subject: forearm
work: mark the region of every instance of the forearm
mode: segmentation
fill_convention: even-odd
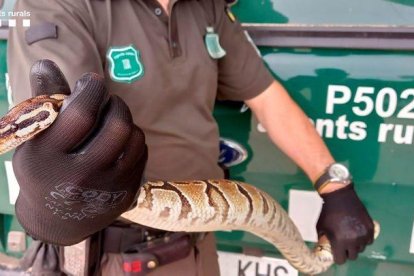
[[[306,115],[291,98],[283,87],[279,83],[275,82],[262,93],[256,97],[245,102],[253,111],[262,125],[263,125],[272,141],[300,167],[301,167],[313,183],[316,180],[324,169],[330,164],[335,161],[329,151]]]
[[[334,159],[306,115],[290,97],[284,88],[279,84],[275,82],[258,96],[246,102],[266,129],[271,140],[303,169],[313,183],[329,165],[333,163]],[[331,182],[320,190],[324,203],[317,224],[318,236],[325,236],[331,241],[335,262],[342,265],[347,259],[355,259],[359,253],[373,240],[373,223],[371,218],[355,192],[352,185],[345,186],[338,182]],[[340,191],[332,193],[335,189]]]

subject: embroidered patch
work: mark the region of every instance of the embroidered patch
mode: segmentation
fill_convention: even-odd
[[[144,75],[144,67],[141,58],[140,53],[132,44],[127,46],[121,47],[110,47],[107,53],[107,58],[110,64],[109,69],[109,73],[112,80],[119,82],[131,83],[143,77]]]

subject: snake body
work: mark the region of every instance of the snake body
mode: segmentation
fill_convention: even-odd
[[[250,232],[273,244],[294,267],[303,273],[310,274],[316,274],[326,271],[333,263],[333,258],[329,242],[326,238],[320,239],[318,244],[312,252],[306,245],[298,230],[285,211],[271,196],[251,185],[240,182],[228,180],[213,180],[197,181],[174,182],[170,181],[146,182],[140,189],[137,206],[121,215],[125,218],[142,225],[166,231],[181,232],[198,232],[228,230],[241,230]],[[24,101],[9,111],[0,121],[0,154],[12,149],[31,138],[51,125],[58,115],[61,106],[66,96],[59,94],[48,96],[40,96]],[[376,224],[376,233],[380,230]]]
[[[305,244],[298,230],[282,207],[269,195],[251,185],[241,182],[226,180],[208,180],[204,181],[173,182],[165,181],[145,183],[140,191],[137,207],[123,214],[123,217],[137,223],[162,230],[196,232],[227,230],[241,230],[250,232],[260,237],[274,245],[294,267],[304,273],[313,275],[325,271],[334,262],[329,243],[321,244],[313,253]]]

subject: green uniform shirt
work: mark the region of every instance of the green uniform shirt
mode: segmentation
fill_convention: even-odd
[[[244,100],[254,97],[266,89],[273,80],[257,53],[245,36],[238,22],[233,22],[227,13],[224,0],[171,0],[169,17],[155,0],[114,0],[110,1],[74,0],[26,0],[17,2],[16,10],[31,12],[31,28],[23,28],[20,24],[10,32],[8,55],[10,80],[15,103],[19,102],[31,96],[29,80],[30,67],[36,60],[46,58],[55,61],[66,76],[71,87],[83,73],[90,71],[105,75],[107,86],[111,94],[116,94],[124,100],[130,108],[135,122],[145,133],[149,149],[149,158],[146,170],[147,180],[178,180],[220,178],[224,176],[217,163],[219,154],[217,126],[212,115],[212,111],[216,98],[230,100]],[[205,40],[207,35],[213,55],[209,54]]]

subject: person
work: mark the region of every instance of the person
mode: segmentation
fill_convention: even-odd
[[[65,199],[74,194],[61,192],[68,187],[79,198],[82,191],[108,190],[112,193],[120,192],[118,176],[126,191],[128,185],[139,186],[141,165],[145,157],[139,128],[144,132],[148,155],[144,176],[146,180],[181,180],[223,178],[223,171],[218,165],[218,129],[211,113],[216,99],[243,101],[250,107],[274,143],[301,167],[317,188],[324,201],[317,227],[318,235],[327,235],[333,246],[335,262],[342,265],[347,259],[355,259],[373,239],[373,222],[354,190],[347,169],[336,162],[303,111],[296,105],[282,85],[273,79],[223,0],[109,0],[59,1],[37,0],[17,0],[15,11],[31,11],[31,25],[28,29],[18,26],[10,31],[8,54],[8,65],[14,102],[18,102],[38,94],[65,93],[70,95],[62,113],[49,131],[17,149],[13,163],[21,190],[16,206],[16,215],[31,237],[53,244],[68,245],[77,242],[109,225],[120,212],[128,208],[131,198],[122,206],[93,209],[93,221],[87,214],[80,220],[71,219],[75,214],[63,209],[62,202],[49,196],[56,191]],[[219,275],[214,237],[209,234],[198,238],[189,255],[154,269],[149,275]],[[126,170],[111,167],[126,151],[128,156],[125,161]],[[81,198],[76,214],[82,213],[86,198]],[[99,168],[110,166],[110,170],[103,172]],[[128,196],[136,191],[129,187]],[[135,151],[136,159],[130,156]]]

